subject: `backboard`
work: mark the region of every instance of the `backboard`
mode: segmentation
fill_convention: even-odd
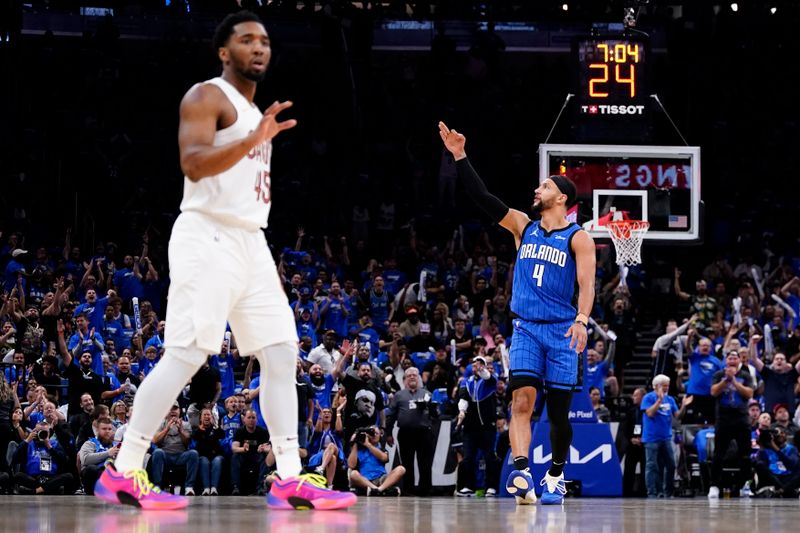
[[[601,226],[614,215],[628,219],[644,220],[650,222],[650,229],[643,238],[652,241],[697,241],[701,239],[701,195],[700,148],[683,146],[591,145],[543,144],[539,146],[539,175],[541,180],[555,174],[565,175],[575,182],[578,193],[577,221],[595,238],[608,238],[608,232]]]

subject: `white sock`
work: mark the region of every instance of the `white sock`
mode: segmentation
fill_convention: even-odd
[[[298,451],[297,420],[298,405],[295,381],[297,354],[297,347],[295,343],[286,342],[280,344],[268,346],[257,353],[262,374],[259,393],[259,403],[262,414],[270,432],[273,452],[275,456],[278,475],[283,479],[299,475],[302,469]]]
[[[114,462],[115,469],[120,472],[143,468],[144,457],[150,446],[153,436],[183,388],[189,380],[206,360],[206,354],[193,345],[187,348],[169,348],[162,358],[141,384],[134,398],[133,413],[128,425],[119,454]],[[197,361],[191,364],[187,361]]]

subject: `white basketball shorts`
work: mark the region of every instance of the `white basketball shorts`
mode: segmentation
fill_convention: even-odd
[[[208,354],[218,354],[224,337],[226,321],[230,323],[240,354],[247,355],[269,345],[298,340],[295,322],[262,230],[253,231],[226,225],[206,215],[195,212],[186,212],[179,215],[174,225],[169,243],[170,283],[166,318],[165,347],[186,347],[194,344]]]

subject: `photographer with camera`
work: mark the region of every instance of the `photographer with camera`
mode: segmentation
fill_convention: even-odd
[[[787,433],[782,427],[772,429],[763,429],[759,432],[758,441],[760,449],[755,458],[755,469],[758,476],[758,493],[768,493],[790,497],[797,497],[797,491],[800,487],[800,456],[796,447],[787,443]]]
[[[13,471],[18,464],[21,469],[14,474],[14,480],[19,494],[63,494],[64,488],[73,481],[73,476],[68,471],[67,457],[57,439],[51,437],[50,426],[43,420],[31,432],[24,441],[19,444],[12,460],[11,467]]]
[[[753,396],[756,385],[755,380],[746,366],[742,365],[741,358],[736,350],[730,350],[725,359],[725,367],[714,374],[712,380],[711,395],[717,399],[717,412],[715,428],[715,440],[711,485],[708,495],[710,499],[719,499],[719,488],[722,470],[722,464],[732,441],[736,441],[740,469],[739,478],[734,488],[736,492],[744,480],[749,479],[750,467],[751,434],[748,411],[748,402]]]
[[[497,408],[496,391],[497,378],[483,356],[473,358],[471,376],[461,382],[458,392],[458,407],[457,426],[463,426],[463,459],[459,467],[459,483],[462,487],[456,494],[461,497],[474,497],[476,487],[477,453],[481,449],[486,465],[486,496],[495,496],[499,479],[499,463],[494,451],[494,444],[496,436],[496,412]]]
[[[111,418],[103,417],[96,421],[97,435],[85,441],[78,452],[80,468],[80,476],[87,495],[94,495],[94,486],[105,468],[105,462],[110,459],[115,459],[119,451],[119,444],[114,445],[115,429]]]
[[[385,465],[389,459],[388,454],[381,445],[381,432],[377,426],[358,428],[350,439],[351,447],[347,461],[351,488],[365,489],[367,496],[399,496],[401,491],[398,485],[406,471],[405,467],[397,466],[387,475]]]
[[[436,405],[431,402],[431,393],[421,387],[420,371],[415,367],[411,366],[405,370],[404,379],[405,388],[394,395],[387,416],[387,437],[386,441],[389,446],[394,445],[393,430],[396,422],[398,426],[398,445],[402,464],[411,474],[404,478],[404,493],[426,496],[430,493],[432,478],[432,468],[435,444],[431,430],[431,417],[439,417]],[[415,492],[414,487],[414,462],[416,456],[419,473],[419,484]]]

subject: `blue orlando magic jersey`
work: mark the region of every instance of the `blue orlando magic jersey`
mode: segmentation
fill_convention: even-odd
[[[576,310],[572,303],[576,281],[576,263],[571,247],[571,239],[581,227],[573,223],[564,228],[547,233],[540,227],[540,223],[536,221],[529,224],[523,232],[515,263],[511,305],[511,310],[524,320],[535,322],[560,322],[573,320],[576,315]]]

